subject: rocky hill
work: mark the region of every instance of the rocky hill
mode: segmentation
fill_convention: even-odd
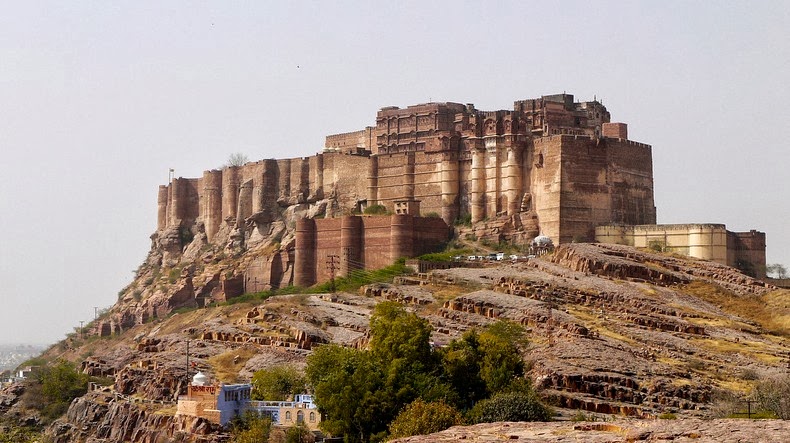
[[[237,270],[287,252],[293,242],[287,216],[266,222],[266,230],[252,222],[246,230],[222,230],[211,244],[200,231],[153,236],[153,248],[131,284],[120,293],[118,303],[93,324],[85,337],[74,335],[45,352],[45,358],[77,361],[85,373],[109,380],[73,402],[65,416],[48,427],[47,433],[55,442],[178,441],[228,441],[228,436],[207,421],[174,416],[176,403],[188,380],[186,361],[188,345],[192,374],[199,369],[220,383],[248,381],[255,370],[287,362],[301,367],[314,346],[325,342],[364,347],[368,334],[368,319],[373,305],[383,300],[398,300],[433,324],[433,342],[442,346],[468,329],[484,326],[498,319],[510,319],[527,327],[531,343],[524,356],[542,396],[567,417],[581,412],[592,417],[603,414],[647,418],[669,413],[681,417],[708,418],[741,405],[723,400],[741,397],[761,378],[786,372],[790,356],[787,341],[790,328],[790,294],[716,263],[610,245],[570,243],[543,257],[520,262],[458,263],[458,267],[398,278],[393,282],[367,285],[354,293],[321,293],[281,295],[229,304],[223,303],[242,282]],[[0,415],[34,422],[38,419],[19,400],[25,387],[15,386],[0,393]]]

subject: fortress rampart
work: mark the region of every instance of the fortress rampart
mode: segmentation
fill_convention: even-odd
[[[659,240],[677,252],[733,265],[760,277],[765,273],[765,234],[755,231],[744,233],[729,232],[721,225],[689,225],[683,229],[657,224],[653,192],[652,146],[629,140],[627,124],[612,122],[608,110],[598,101],[576,102],[569,93],[515,101],[512,110],[480,111],[472,105],[448,102],[380,108],[374,124],[358,131],[327,135],[324,151],[311,157],[263,160],[206,172],[199,178],[178,178],[159,188],[157,227],[169,248],[183,242],[184,230],[204,229],[209,243],[221,232],[237,231],[231,242],[257,231],[259,237],[267,235],[269,224],[289,218],[288,231],[295,229],[295,249],[258,267],[263,271],[247,274],[247,284],[276,286],[280,280],[304,285],[328,279],[326,258],[337,255],[337,275],[346,275],[356,269],[386,266],[397,258],[418,255],[447,239],[447,226],[468,218],[474,223],[495,221],[494,225],[519,231],[511,238],[528,239],[543,233],[557,244],[575,241],[603,241],[647,247]],[[372,205],[384,205],[393,217],[349,217]],[[326,219],[294,219],[322,214]]]
[[[369,157],[330,152],[321,153],[311,157],[273,160],[269,159],[204,172],[203,177],[196,179],[176,178],[168,186],[160,186],[158,197],[158,231],[170,228],[190,227],[198,221],[204,224],[210,242],[223,222],[239,227],[248,222],[274,220],[279,208],[298,204],[313,203],[335,193],[341,207],[354,208],[364,201],[367,190],[367,179],[362,171],[367,171],[369,162]]]
[[[765,278],[765,234],[754,230],[747,232],[731,232],[722,224],[675,224],[671,225],[615,225],[599,226],[595,229],[597,242],[612,243],[671,252],[716,262],[737,268],[756,278]]]
[[[253,235],[265,236],[270,223],[284,219],[286,210],[297,218],[318,213],[309,208],[320,207],[328,219],[296,225],[297,242],[293,266],[294,280],[302,282],[324,279],[325,255],[337,253],[346,260],[339,269],[341,275],[359,267],[386,265],[398,257],[417,254],[423,239],[433,242],[438,236],[419,216],[441,217],[444,227],[468,216],[473,223],[505,218],[528,238],[543,233],[557,243],[594,240],[596,226],[607,224],[651,224],[657,222],[653,196],[652,154],[651,146],[627,140],[627,125],[610,122],[610,113],[597,101],[576,103],[572,95],[560,94],[514,102],[512,110],[480,111],[471,104],[427,103],[400,108],[387,106],[378,111],[374,125],[358,131],[327,136],[324,151],[311,157],[263,160],[204,172],[201,178],[177,178],[158,190],[158,230],[168,232],[161,238],[182,238],[183,230],[203,229],[209,243],[221,232],[239,231],[234,238]],[[383,226],[379,218],[333,218],[360,212],[372,205],[383,205],[392,213],[405,213],[412,218],[392,218]],[[261,276],[258,280],[275,282],[275,277]],[[322,235],[307,235],[312,228]]]
[[[296,228],[295,265],[294,285],[307,286],[330,279],[331,267],[335,267],[337,276],[347,276],[356,269],[373,269],[385,267],[402,257],[412,257],[434,251],[449,239],[449,227],[440,218],[420,217],[405,214],[388,216],[348,216],[330,219],[299,219]]]

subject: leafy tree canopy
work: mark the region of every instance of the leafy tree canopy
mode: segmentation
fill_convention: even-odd
[[[297,394],[306,392],[306,380],[301,371],[294,367],[285,365],[286,366],[277,366],[261,370],[255,372],[252,379],[252,399],[257,400],[284,401],[290,396]]]
[[[349,442],[379,441],[386,437],[387,431],[405,435],[428,427],[427,423],[435,421],[437,426],[450,426],[457,423],[458,410],[469,410],[493,394],[506,392],[523,396],[530,395],[529,399],[540,404],[523,378],[524,366],[519,349],[527,343],[522,326],[509,322],[498,322],[479,332],[471,330],[439,351],[433,350],[430,342],[431,328],[429,323],[395,303],[385,302],[377,305],[372,314],[370,324],[370,341],[368,349],[359,350],[330,345],[318,347],[308,358],[307,379],[314,390],[315,400],[325,417],[320,424],[323,430],[333,435],[342,436]]]
[[[414,435],[423,435],[441,431],[455,425],[463,424],[463,418],[460,412],[452,406],[447,404],[443,401],[433,402],[426,402],[421,399],[418,399],[411,403],[400,413],[396,417],[389,427],[390,433],[390,438],[397,438],[406,437]]]
[[[506,421],[547,421],[551,419],[552,414],[551,410],[542,404],[534,392],[509,392],[498,394],[489,399],[483,400],[476,404],[472,410],[471,415],[475,423]]]

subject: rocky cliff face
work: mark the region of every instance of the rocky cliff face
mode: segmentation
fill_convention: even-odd
[[[551,423],[488,423],[465,427],[459,426],[434,434],[397,439],[393,443],[438,443],[464,441],[492,441],[509,440],[546,443],[576,441],[582,441],[587,443],[692,441],[698,443],[713,443],[746,441],[771,443],[785,440],[790,430],[790,422],[774,420],[769,421],[763,420],[660,420],[640,421],[619,419],[611,422]]]
[[[440,347],[467,330],[506,318],[526,326],[531,343],[523,357],[530,363],[530,375],[544,397],[561,411],[651,417],[667,412],[683,416],[711,417],[720,391],[744,395],[757,378],[781,372],[786,364],[790,292],[778,290],[720,264],[646,252],[620,246],[585,244],[563,245],[554,254],[522,263],[500,262],[432,271],[362,288],[359,293],[285,295],[257,301],[223,306],[210,305],[217,295],[206,287],[227,288],[238,274],[234,271],[282,248],[269,241],[233,254],[233,246],[207,245],[196,238],[185,247],[177,266],[168,269],[157,247],[117,304],[97,326],[97,334],[84,340],[73,337],[48,351],[48,356],[80,361],[84,372],[113,382],[73,402],[67,414],[46,431],[57,442],[171,441],[199,442],[220,441],[228,437],[205,421],[175,416],[175,404],[187,384],[186,350],[189,345],[190,375],[199,369],[220,383],[247,381],[257,369],[285,363],[301,367],[315,343],[331,343],[362,347],[367,343],[369,314],[376,302],[395,299],[433,324],[433,341]],[[16,391],[0,394],[0,407],[24,420]],[[289,242],[286,228],[281,245]]]
[[[127,442],[154,443],[168,441],[175,441],[201,443],[217,443],[229,441],[228,436],[221,433],[219,427],[201,418],[177,417],[158,413],[157,404],[144,401],[133,402],[127,401],[118,401],[117,395],[104,392],[93,392],[74,401],[63,420],[57,422],[48,429],[47,434],[53,443],[68,443],[80,441],[103,442]]]
[[[119,334],[137,325],[165,317],[175,310],[196,308],[223,301],[247,292],[256,292],[291,285],[293,281],[293,267],[294,229],[297,219],[332,214],[341,210],[337,199],[331,197],[309,203],[284,203],[251,215],[239,223],[234,219],[229,219],[219,225],[210,242],[203,221],[192,221],[191,224],[165,227],[151,236],[151,249],[145,261],[137,270],[134,281],[119,293],[119,302],[94,326],[98,335],[104,337]]]

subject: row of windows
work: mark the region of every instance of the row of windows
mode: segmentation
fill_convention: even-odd
[[[304,414],[302,411],[298,411],[297,414],[297,422],[304,422]],[[310,412],[309,415],[309,420],[311,423],[316,421],[316,413],[314,412]],[[285,420],[287,421],[291,421],[292,419],[292,414],[290,411],[286,411],[285,416]]]

